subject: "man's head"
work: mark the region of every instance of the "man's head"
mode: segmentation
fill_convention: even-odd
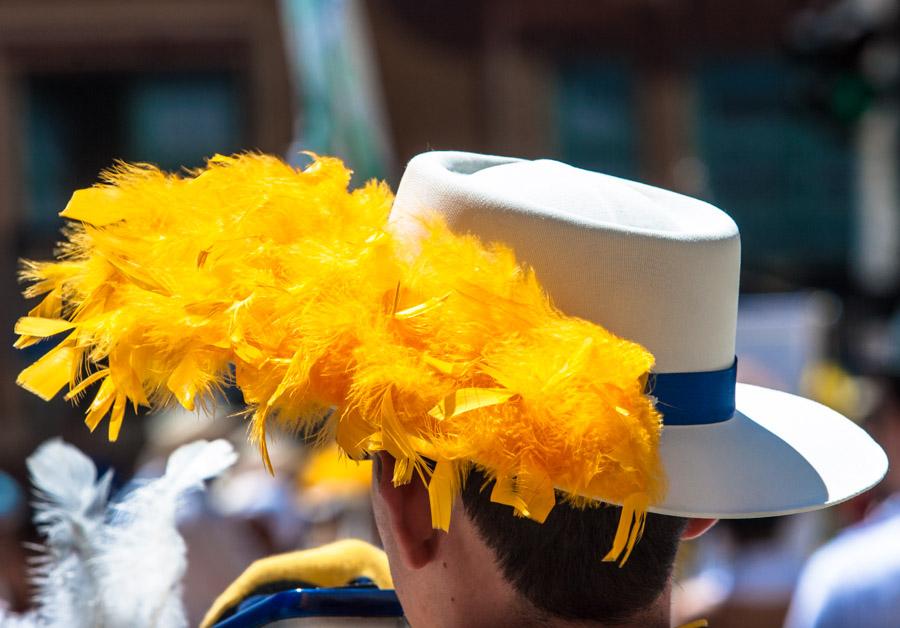
[[[427,491],[419,480],[395,488],[391,482],[394,460],[382,453],[375,459],[373,499],[377,522],[390,562],[398,594],[413,626],[542,625],[588,622],[607,624],[668,625],[668,584],[679,540],[703,533],[713,521],[649,514],[644,535],[623,567],[601,561],[611,542],[618,521],[619,507],[604,506],[582,509],[560,502],[543,524],[513,516],[510,507],[491,502],[483,474],[472,471],[454,509],[450,533],[432,530]]]
[[[585,563],[619,576],[629,572],[602,565],[601,554],[617,560],[635,547],[642,526],[629,525],[650,508],[682,516],[763,517],[821,508],[856,495],[881,479],[888,466],[884,453],[860,428],[826,407],[784,392],[736,383],[735,337],[741,254],[737,226],[723,211],[696,199],[547,160],[532,161],[461,153],[426,153],[409,162],[394,200],[383,184],[349,191],[350,171],[336,158],[318,158],[302,172],[264,155],[216,156],[204,171],[175,178],[143,165],[116,167],[104,184],[77,192],[61,215],[75,222],[59,262],[26,264],[27,295],[44,297],[16,326],[19,348],[56,335],[61,342],[19,375],[19,384],[48,400],[68,384],[71,398],[98,384],[85,421],[93,430],[108,412],[110,440],[117,438],[129,400],[136,406],[176,400],[189,410],[212,402],[221,385],[236,383],[251,408],[251,433],[269,466],[265,434],[276,422],[298,431],[325,429],[351,458],[385,449],[397,457],[397,470],[382,477],[374,504],[405,604],[417,617],[422,603],[433,613],[419,624],[453,616],[456,600],[468,604],[462,623],[506,623],[511,609],[560,613],[571,601],[543,599],[521,568],[571,581],[547,583],[558,590],[580,587],[588,598],[609,586],[585,579],[571,564]],[[474,485],[458,500],[458,474],[475,461],[499,482],[491,497],[541,521],[556,507],[554,487],[623,504],[618,530],[599,530],[607,512],[555,516],[533,533],[530,522],[496,519]],[[651,591],[636,594],[635,605],[652,598],[671,562],[678,534],[653,518],[633,564],[647,551],[659,569]],[[436,462],[426,490],[411,474],[423,456]]]

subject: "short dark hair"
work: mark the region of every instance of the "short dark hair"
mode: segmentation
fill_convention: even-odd
[[[684,518],[648,513],[643,535],[624,566],[601,560],[611,546],[621,510],[618,506],[604,504],[583,509],[572,506],[557,494],[557,503],[543,524],[512,515],[511,507],[489,501],[491,485],[479,471],[472,470],[462,492],[462,501],[466,512],[485,542],[494,552],[504,576],[518,593],[541,612],[563,619],[604,621],[610,623],[627,620],[648,609],[664,590],[672,569],[680,538],[688,521]]]

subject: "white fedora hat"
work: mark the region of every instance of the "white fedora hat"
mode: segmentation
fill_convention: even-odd
[[[390,219],[397,224],[415,225],[422,210],[439,211],[457,233],[473,232],[485,241],[500,241],[512,247],[520,260],[532,267],[560,311],[598,323],[618,335],[644,345],[657,359],[650,386],[664,421],[660,450],[668,480],[667,496],[649,510],[666,514],[697,517],[744,518],[795,513],[825,507],[853,497],[878,482],[888,469],[885,453],[864,431],[838,413],[816,402],[775,390],[736,383],[735,343],[741,242],[735,222],[711,204],[668,191],[547,160],[530,161],[458,152],[429,152],[412,158],[400,183]]]

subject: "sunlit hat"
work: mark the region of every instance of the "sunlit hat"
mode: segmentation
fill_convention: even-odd
[[[735,336],[739,287],[740,241],[737,226],[724,212],[705,202],[654,187],[546,160],[531,161],[458,152],[430,152],[415,157],[408,165],[397,192],[391,219],[415,228],[416,218],[424,208],[439,211],[456,233],[474,233],[484,240],[505,242],[532,269],[560,311],[598,323],[615,334],[644,345],[656,359],[648,387],[664,420],[660,448],[669,491],[650,511],[694,517],[746,518],[788,514],[822,508],[850,498],[876,484],[888,470],[885,453],[860,427],[822,404],[777,390],[736,383]]]
[[[67,385],[69,400],[96,386],[85,422],[94,430],[108,414],[110,440],[116,440],[128,405],[157,407],[176,402],[189,409],[212,402],[219,387],[232,383],[240,389],[251,416],[250,434],[267,461],[266,430],[274,423],[334,440],[350,458],[385,450],[396,459],[393,482],[401,485],[419,477],[427,484],[434,527],[448,529],[454,500],[473,466],[494,481],[489,498],[541,523],[562,497],[576,506],[617,503],[623,511],[607,560],[626,559],[641,534],[647,510],[681,515],[743,517],[799,512],[844,500],[874,484],[886,471],[885,455],[860,429],[825,407],[784,393],[735,384],[734,348],[740,244],[734,222],[710,205],[672,193],[548,161],[524,161],[459,153],[428,153],[410,162],[395,200],[385,185],[374,182],[350,191],[350,173],[338,159],[317,157],[302,171],[265,155],[216,156],[199,172],[171,176],[145,165],[119,165],[97,186],[76,192],[61,215],[72,222],[58,261],[25,263],[26,296],[44,298],[16,324],[19,348],[60,333],[58,344],[19,375],[18,384],[47,399]]]

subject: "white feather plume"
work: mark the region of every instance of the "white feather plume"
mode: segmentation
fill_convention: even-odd
[[[91,460],[74,447],[56,439],[43,443],[28,459],[27,463],[36,498],[34,520],[39,532],[46,540],[32,563],[31,578],[35,588],[36,618],[45,626],[70,626],[76,628],[96,626],[96,580],[92,560],[98,550],[112,475],[108,473],[98,480],[96,468]]]
[[[0,628],[87,628],[91,627],[178,628],[187,625],[181,597],[181,583],[186,567],[186,547],[175,525],[178,505],[187,492],[204,489],[204,481],[216,477],[235,462],[237,455],[228,441],[198,441],[182,446],[169,456],[164,477],[143,482],[108,505],[111,472],[98,479],[94,463],[74,447],[56,439],[41,445],[27,461],[36,498],[34,519],[44,540],[30,572],[36,589],[36,611],[22,616],[0,613]]]
[[[8,611],[0,607],[0,627],[5,628],[34,628],[45,624],[40,624],[36,611],[32,611],[22,614],[16,614]]]
[[[186,547],[176,528],[176,512],[179,501],[189,491],[203,488],[203,482],[218,475],[236,461],[236,454],[228,441],[219,440],[211,442],[198,441],[182,446],[169,456],[164,477],[151,481],[128,493],[123,500],[112,505],[113,518],[104,543],[104,549],[97,558],[105,626],[174,627],[187,625],[181,600],[181,583],[186,567]]]

